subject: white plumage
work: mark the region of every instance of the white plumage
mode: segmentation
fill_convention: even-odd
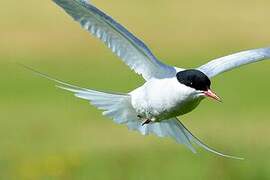
[[[264,48],[245,51],[216,59],[198,68],[196,72],[190,71],[182,80],[182,76],[178,77],[178,72],[184,72],[186,69],[166,65],[159,61],[145,44],[131,33],[125,28],[86,0],[52,0],[63,9],[86,30],[98,38],[119,57],[133,70],[142,76],[146,81],[143,85],[127,94],[101,92],[84,88],[77,87],[55,79],[31,69],[40,75],[56,82],[60,88],[73,92],[77,97],[88,100],[92,104],[103,111],[103,114],[111,118],[118,124],[125,124],[129,129],[139,131],[142,135],[154,134],[160,137],[170,137],[187,146],[191,151],[196,152],[191,143],[194,143],[213,153],[226,157],[236,158],[238,157],[229,156],[218,152],[204,144],[189,131],[176,117],[188,113],[198,106],[202,99],[208,96],[218,100],[220,99],[210,91],[210,82],[209,78],[213,77],[221,73],[243,65],[266,59],[270,57],[270,48]],[[200,78],[207,85],[207,89],[199,89],[194,87],[203,88],[201,82],[193,81],[195,75]],[[146,123],[142,125],[144,119]],[[200,74],[201,72],[205,75]]]

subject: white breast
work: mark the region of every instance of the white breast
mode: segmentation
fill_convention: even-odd
[[[199,103],[197,96],[195,96],[196,91],[195,90],[184,85],[179,83],[176,78],[169,78],[167,79],[152,79],[148,81],[142,86],[136,89],[130,93],[132,100],[132,104],[138,114],[144,116],[148,118],[152,118],[154,117],[159,120],[167,119],[173,117],[184,114],[190,111],[196,107]]]

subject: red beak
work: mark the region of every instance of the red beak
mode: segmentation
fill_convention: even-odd
[[[209,89],[210,90],[204,91],[205,96],[209,97],[218,101],[221,102],[221,98],[214,93],[214,92]]]

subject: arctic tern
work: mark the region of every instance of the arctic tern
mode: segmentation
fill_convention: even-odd
[[[154,134],[160,137],[170,137],[174,139],[179,143],[186,145],[192,152],[196,152],[192,144],[193,143],[211,152],[224,157],[236,158],[241,159],[237,157],[226,155],[215,150],[206,145],[191,133],[177,118],[177,117],[190,112],[198,106],[202,100],[208,97],[220,101],[222,100],[211,90],[211,78],[219,74],[241,66],[247,64],[270,58],[270,47],[244,51],[210,61],[206,64],[194,69],[185,69],[167,65],[159,61],[145,44],[131,33],[124,27],[100,10],[87,0],[52,0],[59,6],[86,30],[98,38],[119,57],[133,70],[145,79],[145,83],[136,89],[128,93],[111,93],[78,87],[50,77],[36,71],[40,75],[56,82],[60,88],[73,92],[78,97],[89,101],[99,109],[103,110],[103,115],[110,117],[118,124],[125,124],[129,129],[139,131],[142,135]]]

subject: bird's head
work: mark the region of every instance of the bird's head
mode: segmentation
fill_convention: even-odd
[[[200,97],[209,97],[218,101],[221,101],[221,98],[214,93],[211,89],[210,86],[211,86],[211,82],[209,78],[202,72],[198,70],[192,69],[188,70],[186,70],[178,72],[176,76],[178,81],[178,82],[195,90],[196,94]]]

